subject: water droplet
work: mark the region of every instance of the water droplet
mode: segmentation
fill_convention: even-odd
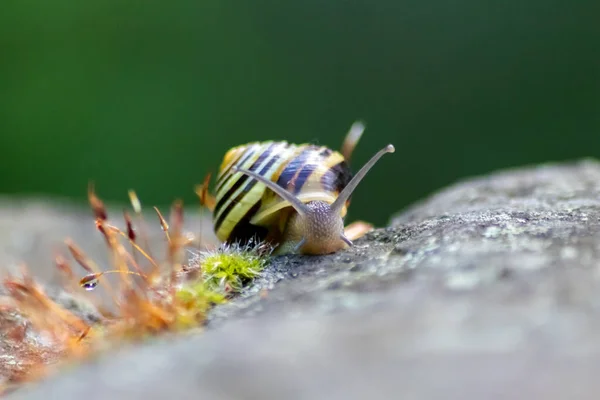
[[[91,274],[86,276],[80,280],[80,284],[85,290],[89,291],[94,290],[97,286],[99,282],[98,278],[98,274]]]

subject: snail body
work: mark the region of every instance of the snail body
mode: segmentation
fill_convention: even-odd
[[[216,196],[208,195],[208,181],[198,190],[202,203],[213,212],[213,228],[218,239],[224,242],[244,242],[255,239],[273,244],[277,253],[328,254],[352,245],[352,241],[373,228],[370,224],[359,221],[345,228],[343,221],[350,203],[350,196],[362,178],[383,154],[395,151],[391,144],[380,150],[355,176],[350,170],[349,159],[364,129],[363,124],[355,123],[350,130],[339,152],[326,147],[309,144],[298,145],[282,141],[253,142],[232,148],[225,154],[216,179]]]

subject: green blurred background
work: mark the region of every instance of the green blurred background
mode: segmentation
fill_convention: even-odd
[[[135,188],[145,204],[167,205],[176,197],[196,205],[193,187],[210,170],[215,171],[228,147],[250,141],[273,139],[321,143],[337,148],[354,119],[363,119],[368,127],[354,156],[354,170],[389,141],[396,145],[396,154],[386,156],[357,190],[348,220],[365,219],[384,225],[392,213],[459,178],[524,164],[598,156],[600,149],[600,1],[510,0],[500,2],[421,0],[322,1],[110,0],[99,1],[35,0],[3,0],[0,15],[0,192],[7,194],[68,196],[84,203],[88,180],[95,180],[98,192],[105,200],[126,201],[128,188]]]

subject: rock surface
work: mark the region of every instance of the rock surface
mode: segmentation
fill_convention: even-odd
[[[600,365],[600,163],[584,162],[516,169],[464,181],[445,189],[392,218],[389,227],[372,232],[347,251],[324,257],[276,257],[264,275],[235,302],[215,309],[205,334],[153,342],[107,355],[27,389],[12,394],[11,399],[75,398],[98,399],[161,398],[268,399],[502,399],[506,398],[595,399],[600,393],[600,384],[596,378]],[[259,295],[262,289],[269,289],[266,296]]]

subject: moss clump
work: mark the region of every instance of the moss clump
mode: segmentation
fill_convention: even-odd
[[[185,329],[198,325],[198,319],[202,320],[214,305],[226,302],[228,298],[240,292],[243,288],[261,273],[267,262],[271,249],[262,243],[256,244],[250,243],[244,246],[236,244],[232,245],[225,244],[212,251],[203,251],[193,255],[191,262],[191,268],[201,272],[196,279],[185,282],[177,290],[175,295],[179,305],[176,324],[179,329]]]
[[[225,295],[210,289],[204,280],[185,284],[177,290],[175,294],[177,301],[180,306],[177,314],[176,324],[178,329],[185,329],[192,328],[198,325],[198,321],[203,319],[213,305],[224,303],[226,299]]]
[[[239,293],[243,288],[247,284],[261,273],[268,259],[268,255],[272,249],[263,243],[255,243],[251,241],[247,245],[231,244],[225,244],[221,246],[216,250],[204,252],[197,254],[195,259],[202,271],[202,279],[208,289],[222,293]]]

